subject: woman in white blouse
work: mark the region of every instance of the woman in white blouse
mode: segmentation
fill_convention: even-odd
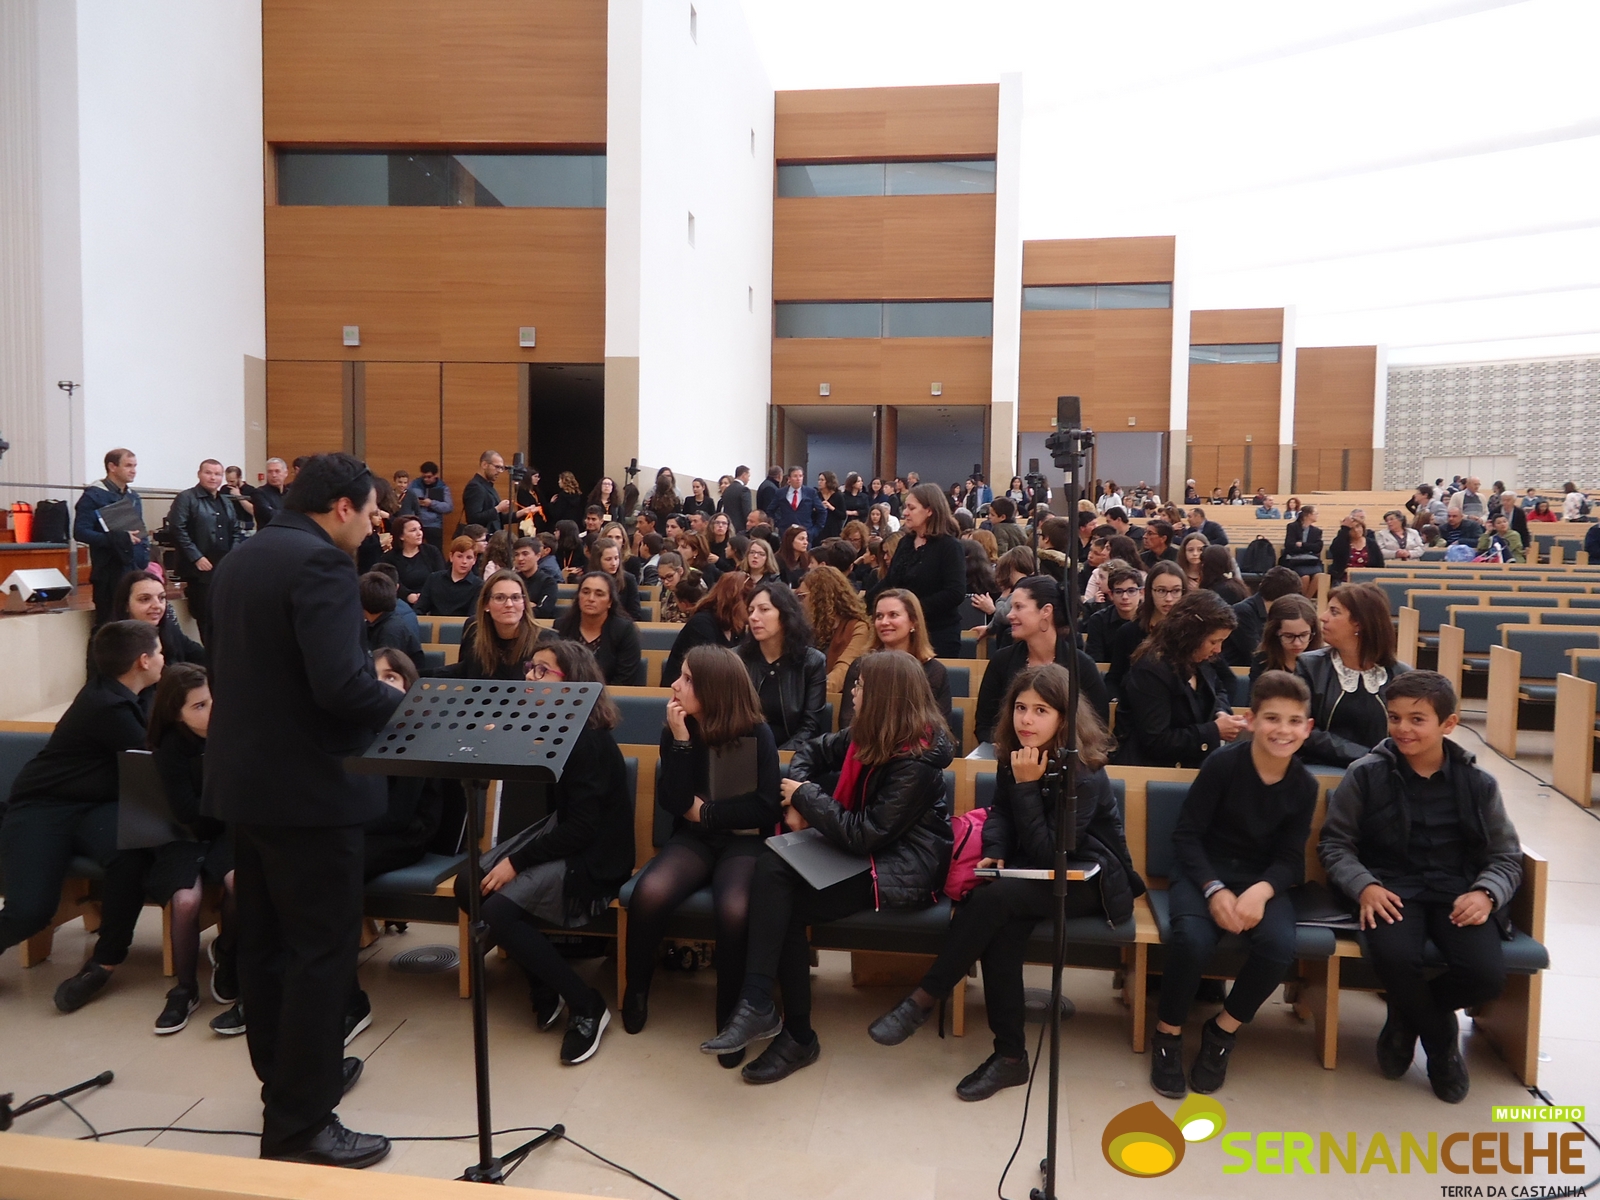
[[[1424,547],[1419,531],[1406,525],[1404,514],[1397,510],[1390,510],[1384,514],[1384,526],[1374,533],[1386,563],[1398,559],[1416,559],[1421,557]]]

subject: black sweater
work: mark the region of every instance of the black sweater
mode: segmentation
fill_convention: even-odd
[[[669,727],[663,727],[660,744],[661,773],[657,788],[657,801],[662,809],[673,817],[673,833],[686,832],[699,835],[757,828],[765,835],[775,833],[782,817],[780,780],[782,773],[771,726],[764,724],[755,726],[750,734],[756,739],[757,769],[757,791],[742,796],[704,803],[698,824],[684,819],[696,796],[705,797],[709,787],[710,751],[692,727],[689,747],[679,747]]]
[[[1029,653],[1027,643],[1019,641],[993,655],[989,660],[980,688],[975,717],[976,740],[980,742],[992,742],[1001,714],[1000,707],[1011,681],[1027,666]],[[1080,696],[1090,704],[1103,722],[1108,722],[1110,701],[1104,682],[1094,661],[1081,651],[1074,650],[1070,638],[1061,635],[1057,640],[1055,663],[1066,668],[1072,654],[1076,654],[1080,680]]]
[[[661,674],[661,686],[670,687],[680,675],[683,661],[688,651],[700,645],[708,644],[732,649],[739,643],[741,636],[725,630],[719,625],[713,612],[709,609],[703,609],[690,616],[675,638]]]
[[[447,569],[447,564],[437,548],[425,542],[417,554],[407,557],[398,545],[382,555],[379,561],[393,565],[399,576],[398,585],[400,596],[405,597],[421,593],[430,575]]]
[[[465,617],[473,615],[477,597],[483,581],[479,575],[471,573],[457,582],[449,569],[433,573],[428,578],[414,607],[418,615],[431,615]]]
[[[174,818],[193,832],[196,840],[209,841],[222,835],[225,827],[222,823],[201,813],[206,739],[195,735],[179,723],[168,729],[154,753],[153,760],[161,779],[165,796]]]
[[[478,659],[475,647],[478,624],[475,619],[465,623],[457,662],[442,669],[438,674],[443,677],[520,681],[525,679],[528,664],[505,658],[514,641],[502,638],[496,633],[495,640],[499,651],[493,664],[485,664]]]
[[[591,648],[607,684],[614,686],[631,686],[635,684],[641,660],[640,643],[636,624],[624,614],[612,610],[607,617],[598,640]],[[573,608],[557,622],[555,633],[568,640],[584,642],[581,621],[574,610],[577,602],[573,601]]]
[[[12,786],[10,804],[45,802],[80,803],[115,803],[119,796],[117,755],[119,751],[144,748],[147,713],[145,704],[117,680],[90,679],[58,721],[44,749],[21,768]]]
[[[1278,895],[1303,881],[1306,848],[1317,797],[1316,779],[1296,758],[1281,781],[1265,785],[1255,767],[1249,742],[1240,742],[1216,751],[1204,762],[1189,789],[1173,835],[1174,850],[1184,873],[1200,890],[1213,880],[1223,880],[1244,888],[1265,880]]]
[[[956,658],[960,650],[960,606],[966,595],[966,556],[956,537],[940,536],[928,539],[920,549],[915,544],[915,538],[908,533],[897,545],[884,583],[873,592],[891,588],[904,588],[916,595],[923,609],[927,633],[937,655]]]

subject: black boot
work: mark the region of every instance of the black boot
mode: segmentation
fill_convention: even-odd
[[[1376,1056],[1380,1070],[1386,1079],[1398,1079],[1407,1073],[1414,1059],[1418,1034],[1392,1004],[1388,1008],[1387,1020],[1376,1042]]]
[[[1189,1080],[1193,1091],[1202,1094],[1210,1094],[1218,1090],[1225,1081],[1229,1058],[1236,1042],[1236,1034],[1223,1031],[1213,1017],[1204,1024],[1202,1031],[1202,1042],[1198,1056],[1190,1071]]]
[[[1157,1092],[1169,1098],[1180,1099],[1187,1095],[1188,1089],[1185,1079],[1183,1060],[1183,1034],[1168,1034],[1156,1029],[1152,1036],[1151,1085]]]
[[[1470,1086],[1470,1079],[1457,1037],[1452,1037],[1447,1044],[1436,1051],[1429,1049],[1427,1057],[1427,1070],[1430,1083],[1436,1096],[1447,1103],[1459,1103],[1467,1096]]]

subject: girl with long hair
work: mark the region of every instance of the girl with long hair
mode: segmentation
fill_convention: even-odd
[[[1346,584],[1332,590],[1320,622],[1324,647],[1300,654],[1293,668],[1311,690],[1313,731],[1301,753],[1306,762],[1345,767],[1367,754],[1388,735],[1386,702],[1388,684],[1412,667],[1396,659],[1396,635],[1385,593],[1374,584]]]
[[[860,598],[843,573],[831,566],[817,566],[810,569],[797,592],[812,625],[815,645],[825,656],[827,691],[831,693],[839,690],[850,667],[866,650],[870,640],[865,610]]]
[[[810,1024],[810,958],[806,928],[868,909],[914,909],[932,904],[947,872],[952,839],[943,773],[956,752],[919,663],[903,652],[885,651],[864,658],[857,686],[856,719],[849,730],[808,741],[798,747],[782,785],[786,827],[794,831],[813,827],[830,845],[862,859],[862,871],[826,889],[814,889],[773,850],[764,849],[757,861],[752,882],[746,972],[738,1002],[718,1036],[701,1045],[703,1053],[738,1053],[755,1040],[775,1039],[742,1073],[747,1082],[771,1084],[818,1060],[821,1048]],[[772,1000],[775,986],[782,989],[784,1012],[781,1021]],[[821,784],[836,780],[829,794]]]
[[[585,512],[589,506],[597,506],[601,508],[605,520],[620,520],[625,515],[622,504],[622,495],[614,480],[609,477],[602,477],[589,494],[584,506]]]
[[[850,666],[841,684],[841,707],[839,729],[847,729],[853,721],[855,687],[865,657],[882,650],[893,650],[908,653],[921,664],[937,705],[948,726],[953,708],[947,669],[936,657],[926,634],[920,603],[913,593],[900,589],[888,589],[875,594],[871,606],[871,634],[865,654]]]
[[[622,609],[632,620],[639,621],[643,619],[638,582],[631,573],[624,570],[622,564],[622,542],[612,537],[602,536],[592,544],[588,558],[588,571],[593,572],[602,572],[610,576],[618,592]]]
[[[739,571],[757,581],[780,578],[780,573],[771,544],[761,537],[751,537],[745,555],[739,566]]]
[[[841,490],[833,499],[834,512],[830,515],[825,532],[827,536],[843,536],[843,530],[853,522],[863,521],[871,502],[863,487],[862,477],[857,472],[848,472]]]
[[[720,571],[736,569],[737,561],[732,545],[732,537],[740,531],[733,530],[731,520],[725,512],[718,512],[709,521],[707,533],[707,549]]]
[[[939,657],[952,658],[960,656],[960,606],[967,593],[965,555],[958,539],[959,530],[943,494],[935,484],[919,484],[902,498],[901,524],[908,536],[899,544],[890,563],[884,585],[913,591],[921,601],[930,639]]]
[[[1134,619],[1116,631],[1112,638],[1110,664],[1106,679],[1112,694],[1116,694],[1138,648],[1184,595],[1191,591],[1188,578],[1177,564],[1158,561],[1145,576],[1143,598]]]
[[[758,693],[767,722],[772,726],[780,750],[793,749],[822,732],[826,697],[826,671],[824,654],[814,647],[812,628],[793,590],[778,581],[758,582],[748,598],[747,634],[737,650]]]
[[[1247,598],[1247,593],[1234,574],[1234,560],[1227,547],[1220,545],[1208,545],[1201,553],[1201,575],[1199,586],[1215,592],[1230,604],[1237,604]]]
[[[1319,622],[1314,603],[1302,595],[1292,594],[1278,597],[1269,605],[1260,644],[1252,659],[1250,675],[1253,682],[1269,669],[1293,673],[1298,659],[1305,651],[1323,648]]]
[[[786,527],[781,536],[777,557],[779,572],[784,581],[792,588],[799,586],[809,568],[809,556],[810,543],[808,530],[797,524]]]
[[[704,597],[698,602],[675,639],[662,671],[661,686],[670,687],[676,679],[686,655],[697,645],[711,645],[732,650],[743,637],[748,623],[748,609],[744,594],[751,583],[751,577],[740,571],[730,571],[720,576]]]
[[[524,678],[540,636],[523,580],[515,571],[504,570],[494,573],[478,593],[474,616],[464,624],[458,661],[439,673],[447,677],[479,679],[520,680]]]
[[[1237,738],[1247,727],[1246,718],[1232,714],[1232,672],[1220,658],[1221,647],[1238,622],[1232,609],[1217,594],[1204,589],[1186,594],[1171,609],[1134,654],[1132,665],[1122,681],[1117,719],[1118,761],[1124,765],[1197,768],[1208,753]]]
[[[562,777],[553,787],[549,816],[502,842],[484,856],[481,913],[492,939],[528,978],[535,1021],[540,1030],[551,1029],[564,1010],[570,1015],[559,1053],[561,1063],[572,1066],[592,1058],[610,1018],[604,997],[579,976],[542,930],[541,924],[580,930],[605,911],[631,873],[634,861],[633,798],[625,762],[612,732],[621,720],[615,702],[602,690],[574,742]],[[588,650],[575,642],[551,641],[537,647],[528,678],[537,683],[603,682],[599,666]],[[465,871],[457,875],[457,896],[465,911]]]
[[[663,523],[666,517],[679,511],[680,500],[676,491],[676,482],[674,474],[670,469],[663,467],[658,471],[653,489],[645,501],[645,506],[656,513]]]
[[[818,498],[822,503],[826,514],[819,542],[829,537],[837,537],[846,515],[839,506],[840,485],[836,474],[831,471],[818,472],[816,483]]]
[[[156,627],[166,665],[170,667],[176,663],[192,663],[204,666],[207,662],[207,652],[200,643],[188,638],[181,628],[168,600],[164,580],[148,569],[126,573],[119,581],[113,597],[112,621],[133,620],[143,621]],[[89,674],[95,673],[91,654]]]
[[[633,686],[640,675],[641,658],[637,626],[622,609],[620,596],[614,577],[602,571],[589,571],[579,581],[577,595],[567,611],[555,621],[554,630],[560,638],[581,642],[593,653],[606,683],[613,686]]]
[[[557,540],[555,555],[557,566],[564,578],[569,579],[583,572],[586,566],[587,557],[580,539],[577,522],[570,520],[561,520],[554,525],[554,533]]]
[[[1049,882],[1004,877],[980,885],[954,907],[942,950],[915,991],[869,1026],[869,1037],[889,1047],[907,1040],[974,965],[981,961],[988,1021],[994,1036],[994,1053],[956,1085],[957,1097],[973,1102],[1028,1081],[1023,972],[1026,945],[1039,921],[1051,919],[1055,901]],[[1064,667],[1048,664],[1028,668],[1014,678],[1003,700],[1003,716],[995,735],[997,766],[994,797],[983,827],[981,866],[1048,870],[1054,862],[1056,805],[1042,787],[1047,768],[1066,743],[1070,680]],[[1131,920],[1134,900],[1146,890],[1127,849],[1119,808],[1105,769],[1112,745],[1104,725],[1087,703],[1079,700],[1077,718],[1078,764],[1075,853],[1101,866],[1095,879],[1067,884],[1066,906],[1069,917],[1100,915],[1113,927]]]
[[[700,512],[709,519],[716,511],[716,501],[711,495],[709,485],[705,479],[697,477],[692,480],[691,494],[683,499],[681,511],[686,514]]]
[[[648,1018],[648,996],[658,948],[669,917],[687,897],[708,883],[712,886],[716,939],[716,1027],[720,1029],[733,1011],[745,973],[746,929],[754,864],[781,820],[780,769],[776,745],[742,662],[725,648],[702,644],[689,652],[674,683],[661,738],[661,771],[656,802],[672,819],[672,835],[641,873],[628,898],[627,977],[621,1007],[627,1032],[640,1033]],[[711,759],[729,751],[744,738],[754,742],[756,790],[742,795],[710,798]],[[743,1052],[731,1052],[721,1063],[730,1068],[742,1062]]]
[[[1183,538],[1179,548],[1179,563],[1188,579],[1191,590],[1202,586],[1203,571],[1201,562],[1204,551],[1210,544],[1209,540],[1201,533],[1190,533]]]

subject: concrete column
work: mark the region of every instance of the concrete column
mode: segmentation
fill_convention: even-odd
[[[1296,373],[1295,324],[1295,309],[1291,306],[1284,306],[1280,358],[1280,399],[1278,449],[1278,492],[1288,493],[1292,482],[1293,449],[1295,420]]]
[[[1023,245],[1020,226],[1021,163],[1023,96],[1021,73],[1006,73],[1000,79],[995,207],[996,211],[994,264],[990,436],[986,469],[991,487],[1002,488],[1016,470]]]

